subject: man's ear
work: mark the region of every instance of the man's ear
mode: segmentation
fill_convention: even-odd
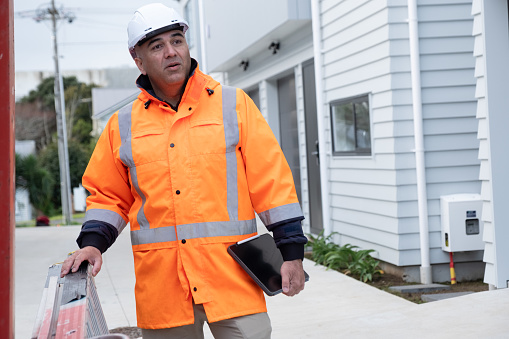
[[[141,58],[140,57],[136,57],[134,60],[138,68],[143,75],[146,75],[146,72],[143,67],[143,62]]]

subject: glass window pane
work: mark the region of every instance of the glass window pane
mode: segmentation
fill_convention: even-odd
[[[355,108],[356,120],[356,128],[357,144],[357,148],[362,149],[369,149],[371,146],[370,127],[368,102],[366,101],[354,104]]]
[[[333,146],[333,154],[336,156],[350,156],[354,155],[365,156],[371,154],[371,132],[369,104],[369,95],[354,97],[347,99],[339,100],[331,104],[331,118]]]
[[[334,151],[338,152],[355,151],[355,145],[354,126],[355,126],[353,110],[353,104],[345,104],[343,105],[339,105],[334,107],[333,111],[334,131]]]

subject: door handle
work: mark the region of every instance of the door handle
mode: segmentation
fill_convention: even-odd
[[[316,151],[311,152],[311,154],[317,157],[316,161],[318,166],[319,166],[320,162],[320,157],[319,146],[319,142],[317,139],[315,142]]]

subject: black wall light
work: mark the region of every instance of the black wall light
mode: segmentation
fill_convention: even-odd
[[[280,43],[278,41],[275,41],[271,42],[271,43],[268,48],[270,50],[272,50],[272,54],[276,54],[278,51],[280,47]]]
[[[239,67],[242,67],[244,72],[245,71],[246,71],[249,66],[249,60],[245,59],[247,60],[242,60],[240,64],[239,63]]]

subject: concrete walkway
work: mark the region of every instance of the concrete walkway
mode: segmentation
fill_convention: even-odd
[[[459,297],[418,305],[367,285],[334,271],[328,271],[305,259],[304,266],[310,277],[305,290],[297,296],[290,298],[280,295],[266,299],[272,322],[274,339],[299,338],[364,338],[368,337],[387,338],[509,338],[509,289],[475,293]],[[30,338],[49,266],[63,260],[68,252],[77,249],[75,241],[81,226],[16,228],[15,273],[15,338]],[[96,278],[96,285],[109,329],[127,326],[136,326],[133,262],[128,232],[123,232],[112,247],[105,253],[103,269]],[[205,338],[213,338],[207,330]]]

